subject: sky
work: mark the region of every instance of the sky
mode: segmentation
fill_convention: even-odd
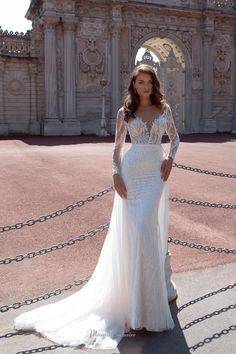
[[[3,30],[13,31],[24,32],[32,28],[31,23],[32,22],[28,20],[24,17],[29,7],[30,1],[31,0],[0,0],[0,25]]]

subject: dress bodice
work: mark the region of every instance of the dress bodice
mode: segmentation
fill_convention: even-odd
[[[170,147],[168,157],[172,157],[174,159],[176,153],[180,142],[178,133],[174,123],[172,112],[170,106],[166,104],[164,111],[153,119],[151,127],[147,127],[147,122],[143,121],[141,117],[136,116],[130,119],[128,123],[124,120],[124,107],[120,108],[117,114],[116,123],[115,141],[113,146],[112,167],[112,174],[120,173],[121,158],[125,142],[127,131],[129,132],[131,143],[136,144],[161,144],[162,136],[166,132],[169,138],[170,142]]]

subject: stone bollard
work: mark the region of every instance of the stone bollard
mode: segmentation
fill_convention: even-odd
[[[168,250],[166,254],[165,263],[165,274],[166,282],[168,297],[168,302],[170,302],[177,298],[177,291],[175,283],[171,280],[172,271],[171,266],[171,262],[170,260],[171,256],[171,252]]]

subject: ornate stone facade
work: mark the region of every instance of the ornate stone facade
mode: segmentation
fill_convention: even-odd
[[[236,130],[236,83],[235,76],[236,40],[236,0],[110,0],[32,0],[26,16],[33,22],[32,30],[25,34],[0,31],[0,135],[21,134],[63,135],[99,134],[101,130],[101,118],[106,118],[106,131],[114,134],[116,113],[121,105],[130,72],[135,65],[136,54],[141,46],[150,50],[159,58],[158,74],[166,97],[172,108],[176,124],[180,133],[216,132],[230,132]],[[101,108],[105,108],[105,116]]]

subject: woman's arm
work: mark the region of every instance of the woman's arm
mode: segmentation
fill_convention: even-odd
[[[165,183],[167,180],[170,174],[172,167],[172,163],[173,161],[179,146],[180,141],[178,133],[174,123],[173,116],[169,104],[167,107],[167,120],[166,131],[170,141],[171,142],[168,156],[167,158],[163,160],[163,162],[161,166],[161,177]]]
[[[112,171],[113,175],[116,174],[120,174],[121,170],[120,172],[121,159],[125,142],[127,131],[127,126],[125,121],[124,120],[124,113],[123,108],[124,107],[120,108],[117,114],[116,121],[116,125],[115,140],[113,148],[112,163]]]
[[[124,120],[124,115],[123,108],[122,108],[118,111],[116,121],[116,129],[115,140],[113,149],[112,164],[112,168],[114,187],[116,191],[122,199],[123,198],[127,198],[127,192],[125,184],[121,176],[121,159],[125,142],[125,140],[127,132],[127,126],[125,121]]]
[[[174,159],[179,146],[180,141],[178,133],[174,122],[172,112],[170,107],[168,104],[167,111],[167,122],[166,131],[170,141],[170,147],[168,157],[169,160],[173,161]]]

